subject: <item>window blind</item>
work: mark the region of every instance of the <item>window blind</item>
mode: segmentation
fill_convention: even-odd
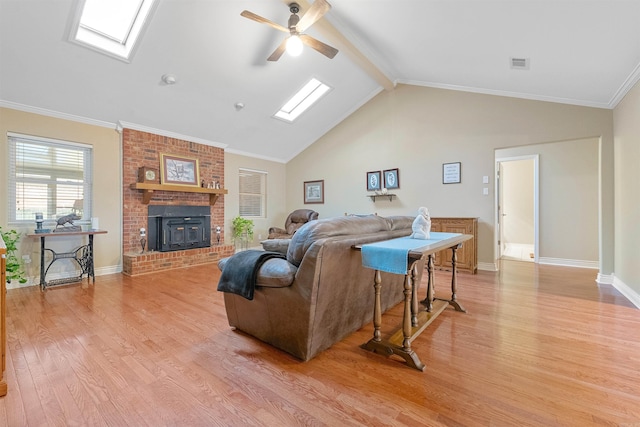
[[[8,133],[9,155],[8,181],[9,185],[9,222],[34,221],[36,212],[42,212],[45,220],[52,220],[68,214],[75,214],[86,221],[91,218],[92,195],[92,147],[89,145]]]
[[[256,171],[245,169],[239,169],[239,215],[243,217],[266,217],[266,172]]]

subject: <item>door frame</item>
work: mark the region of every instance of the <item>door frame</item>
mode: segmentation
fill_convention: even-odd
[[[501,236],[501,230],[502,224],[500,220],[500,199],[502,191],[502,182],[499,173],[501,163],[510,161],[529,160],[533,160],[534,177],[533,181],[534,229],[534,264],[539,262],[539,154],[505,157],[495,157],[495,169],[494,173],[495,179],[494,222],[494,249],[496,256],[496,265],[498,265],[502,255],[502,250],[500,242]]]

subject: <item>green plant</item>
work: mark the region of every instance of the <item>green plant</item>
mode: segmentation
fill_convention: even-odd
[[[13,229],[6,231],[0,227],[0,233],[7,249],[6,270],[6,274],[7,282],[11,283],[11,280],[18,280],[19,283],[26,283],[25,272],[22,264],[20,260],[17,256],[17,244],[20,238],[20,233]]]
[[[233,228],[233,233],[234,239],[238,239],[242,237],[246,234],[249,240],[253,240],[253,229],[254,225],[253,220],[247,219],[238,216],[233,218],[232,222]]]

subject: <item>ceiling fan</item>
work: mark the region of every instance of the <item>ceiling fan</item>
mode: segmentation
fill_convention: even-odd
[[[267,61],[276,61],[281,57],[285,50],[294,56],[300,55],[303,43],[331,59],[338,53],[338,50],[310,36],[302,33],[308,28],[317,21],[327,12],[331,9],[331,5],[325,0],[316,0],[302,17],[298,16],[301,7],[296,3],[290,3],[289,8],[292,14],[288,21],[288,29],[282,26],[258,15],[246,10],[241,13],[242,16],[255,21],[269,25],[274,28],[290,34],[276,49],[269,57]]]

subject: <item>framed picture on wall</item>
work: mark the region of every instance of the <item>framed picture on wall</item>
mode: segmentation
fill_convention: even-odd
[[[382,185],[381,180],[381,172],[379,171],[375,171],[371,172],[367,172],[367,190],[369,191],[373,191],[380,190]]]
[[[461,183],[461,162],[455,162],[453,163],[447,163],[443,164],[443,184]]]
[[[383,174],[384,176],[384,187],[387,189],[399,189],[399,171],[396,167],[395,169],[384,170]]]
[[[318,180],[314,181],[308,181],[304,182],[304,204],[320,203],[324,203],[324,180]]]
[[[161,153],[160,155],[161,163],[161,184],[181,185],[190,186],[200,186],[199,167],[197,158],[192,158]]]

